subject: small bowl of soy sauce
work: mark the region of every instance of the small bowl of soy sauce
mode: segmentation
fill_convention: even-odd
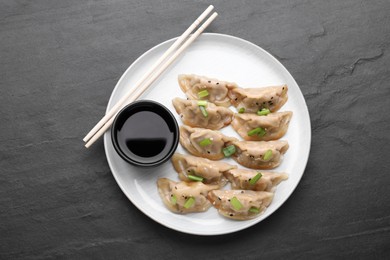
[[[157,102],[149,100],[140,100],[132,103],[124,107],[115,117],[111,130],[111,136],[114,148],[123,159],[132,165],[144,167],[152,167],[160,165],[170,159],[178,146],[179,138],[179,130],[177,122],[170,110],[163,105]]]

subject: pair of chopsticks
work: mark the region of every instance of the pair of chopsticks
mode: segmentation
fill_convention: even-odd
[[[84,138],[83,141],[86,142],[85,147],[88,148],[98,139],[103,135],[112,124],[116,115],[121,108],[137,99],[175,60],[209,25],[214,20],[218,14],[215,12],[189,37],[191,33],[208,15],[214,8],[211,4],[191,25],[173,44],[159,59],[151,68],[148,72],[143,75],[135,84],[135,86],[114,105],[111,109],[95,126]]]

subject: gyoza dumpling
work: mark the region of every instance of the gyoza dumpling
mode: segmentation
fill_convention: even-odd
[[[248,168],[255,169],[269,169],[277,167],[280,164],[284,154],[288,150],[289,146],[287,141],[236,141],[231,143],[235,146],[235,152],[231,157],[243,166]]]
[[[259,116],[255,114],[245,113],[235,113],[231,124],[232,126],[242,138],[248,141],[262,141],[275,140],[280,138],[285,135],[289,125],[290,120],[292,116],[292,112],[289,111],[285,112],[278,112],[269,114],[265,116]]]
[[[228,218],[239,220],[244,220],[251,219],[258,216],[263,213],[272,201],[274,193],[270,192],[262,191],[240,190],[214,190],[209,192],[208,197],[211,202],[215,208],[217,208],[219,213],[224,216]]]
[[[180,87],[189,99],[200,100],[207,100],[215,104],[215,105],[227,107],[231,105],[228,95],[229,90],[238,87],[235,83],[228,82],[196,75],[189,75],[183,74],[178,76],[178,80]]]
[[[220,129],[230,124],[232,119],[233,113],[230,109],[223,107],[217,106],[214,104],[206,101],[202,101],[207,104],[204,106],[199,104],[197,100],[189,100],[178,98],[174,98],[172,102],[174,107],[176,111],[180,116],[184,124],[194,127],[199,127],[211,129],[216,130]]]
[[[201,212],[205,211],[210,208],[211,204],[206,197],[209,191],[219,188],[217,185],[206,185],[201,182],[175,182],[170,180],[166,178],[159,178],[157,183],[159,194],[164,203],[168,209],[175,213],[180,213]]]
[[[172,162],[175,169],[178,173],[180,179],[187,182],[196,180],[201,181],[206,184],[211,184],[218,185],[221,187],[227,183],[227,180],[223,174],[229,170],[237,168],[237,166],[228,164],[224,162],[212,161],[203,158],[175,153],[172,158]]]
[[[182,125],[180,128],[180,142],[183,147],[193,155],[202,157],[207,158],[213,160],[219,160],[225,158],[222,150],[227,142],[237,141],[237,139],[233,137],[229,137],[224,135],[219,131],[202,128],[192,128],[188,126]]]
[[[238,110],[242,109],[246,113],[255,113],[263,108],[268,109],[272,112],[275,112],[281,108],[286,102],[288,98],[287,93],[288,89],[287,85],[278,86],[257,88],[235,88],[230,90],[228,94],[230,98],[232,103]]]
[[[224,173],[225,177],[231,182],[232,189],[239,189],[259,191],[268,191],[273,192],[278,184],[284,180],[288,179],[288,175],[284,173],[271,172],[245,169],[231,169]]]

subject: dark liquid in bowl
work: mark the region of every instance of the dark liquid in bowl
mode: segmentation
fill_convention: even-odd
[[[118,144],[123,153],[134,160],[143,163],[152,163],[163,159],[171,150],[175,140],[175,126],[172,121],[163,119],[167,116],[166,111],[161,111],[157,109],[156,111],[146,110],[139,110],[135,109],[131,111],[120,120],[118,126],[116,133]]]

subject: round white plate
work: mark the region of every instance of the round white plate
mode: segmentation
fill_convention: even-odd
[[[281,139],[288,140],[290,147],[286,154],[282,163],[275,171],[283,171],[289,174],[289,179],[281,183],[276,190],[274,200],[264,214],[254,219],[245,221],[235,221],[222,217],[213,206],[207,212],[182,215],[171,213],[164,205],[158,194],[156,183],[158,178],[165,177],[178,181],[178,177],[170,161],[156,168],[142,169],[131,166],[118,156],[113,147],[109,131],[104,135],[105,150],[108,162],[115,179],[122,190],[133,204],[146,215],[165,226],[185,233],[201,235],[217,235],[230,233],[247,228],[261,221],[270,215],[286,201],[298,184],[304,172],[309,154],[311,138],[311,131],[309,113],[303,96],[296,82],[287,70],[271,55],[259,47],[247,41],[228,35],[205,33],[198,38],[180,57],[140,98],[158,101],[167,107],[175,114],[179,125],[183,124],[172,106],[171,100],[175,97],[185,98],[177,82],[178,74],[197,74],[228,81],[236,82],[240,87],[259,87],[286,83],[289,87],[288,102],[282,107],[281,111],[293,111],[293,116],[287,134]],[[112,94],[108,104],[107,111],[116,103],[173,43],[175,39],[171,39],[156,46],[145,53],[140,57],[127,69],[118,82]],[[236,132],[229,126],[221,130],[225,134],[239,138]],[[186,153],[179,143],[177,152]],[[225,159],[228,163],[237,164],[231,159]]]

